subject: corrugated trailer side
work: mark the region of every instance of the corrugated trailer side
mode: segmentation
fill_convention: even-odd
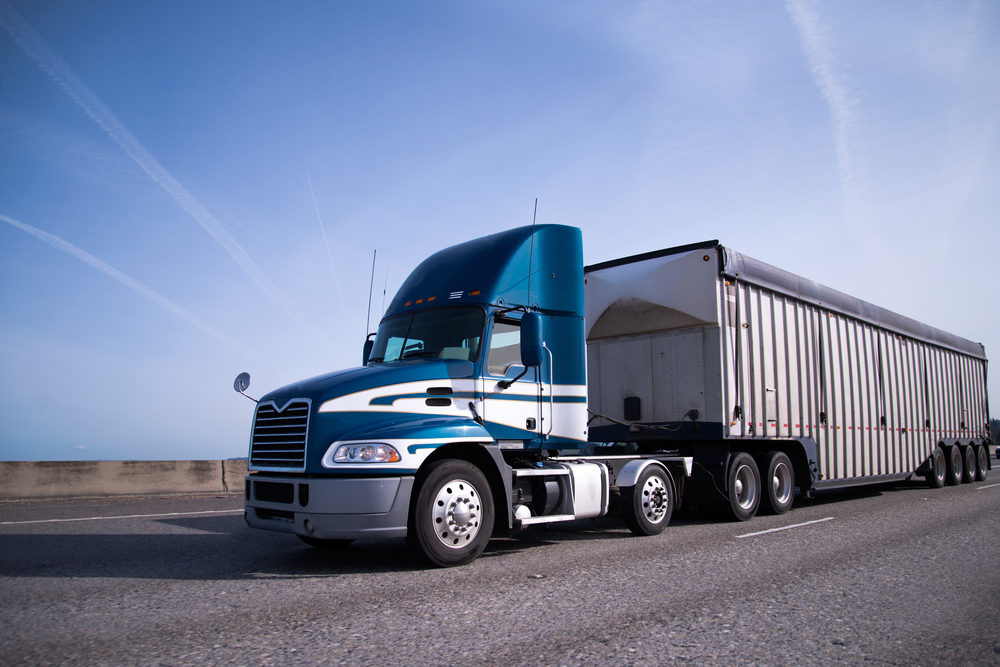
[[[930,458],[937,447],[981,445],[988,436],[988,410],[986,394],[986,357],[982,346],[720,247],[720,289],[725,306],[720,314],[727,337],[722,346],[729,437],[812,438],[817,444],[819,471],[816,487],[910,476]]]
[[[643,446],[669,446],[695,456],[712,492],[725,497],[736,518],[752,517],[760,494],[772,510],[784,511],[791,503],[776,503],[770,486],[793,483],[780,466],[789,463],[801,491],[905,478],[919,471],[934,485],[983,478],[989,468],[985,354],[982,346],[748,257],[711,241],[587,267],[587,324],[592,440],[632,440]],[[766,479],[761,494],[746,492],[743,487],[760,483],[761,472]]]

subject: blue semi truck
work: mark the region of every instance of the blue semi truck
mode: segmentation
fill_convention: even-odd
[[[660,534],[682,500],[745,521],[760,511],[787,512],[798,492],[923,475],[932,487],[984,478],[989,468],[984,348],[741,255],[712,240],[584,267],[581,230],[563,225],[531,225],[463,243],[432,254],[406,279],[363,349],[363,365],[276,389],[256,402],[245,491],[246,520],[251,527],[292,533],[314,547],[337,547],[360,538],[404,538],[433,565],[455,566],[476,559],[491,537],[532,525],[599,517],[616,510],[633,534]],[[235,388],[245,390],[250,378],[243,373]]]

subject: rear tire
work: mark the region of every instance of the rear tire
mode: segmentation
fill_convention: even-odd
[[[657,464],[650,464],[641,473],[634,486],[621,488],[620,510],[623,521],[633,534],[645,536],[660,534],[669,523],[674,505],[674,487],[672,478],[669,472]]]
[[[957,485],[961,483],[963,477],[964,461],[964,457],[960,447],[956,445],[947,447],[946,456],[946,484],[952,486]]]
[[[456,459],[445,459],[432,464],[418,491],[411,509],[411,516],[408,529],[411,544],[415,545],[431,564],[441,567],[448,567],[468,563],[480,555],[489,541],[493,527],[494,513],[492,494],[486,478],[478,468],[467,461]]]
[[[976,464],[976,481],[985,481],[989,471],[989,456],[988,447],[985,445],[975,445],[977,463]]]
[[[725,515],[736,521],[746,521],[756,515],[759,506],[761,494],[761,483],[759,470],[756,463],[750,454],[743,452],[735,452],[732,457],[727,477],[727,487],[728,503],[722,506]]]
[[[758,461],[759,469],[765,471],[761,481],[763,493],[760,511],[764,513],[780,515],[789,511],[793,505],[795,489],[794,469],[789,458],[783,451],[773,451],[762,455]]]
[[[973,446],[964,446],[962,449],[964,459],[962,481],[964,483],[972,483],[976,481],[977,455]]]
[[[926,481],[931,488],[941,488],[946,484],[947,480],[948,467],[945,454],[941,447],[936,447],[929,461],[929,469],[925,476]]]

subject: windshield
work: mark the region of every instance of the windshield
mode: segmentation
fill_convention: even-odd
[[[389,362],[417,358],[453,359],[473,361],[478,355],[485,315],[481,309],[474,307],[456,307],[414,312],[386,319],[379,326],[372,353],[369,359],[370,363]]]

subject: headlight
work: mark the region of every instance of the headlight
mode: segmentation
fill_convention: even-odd
[[[396,449],[389,445],[378,443],[342,444],[336,451],[333,458],[334,463],[392,463],[400,461],[401,457]]]

